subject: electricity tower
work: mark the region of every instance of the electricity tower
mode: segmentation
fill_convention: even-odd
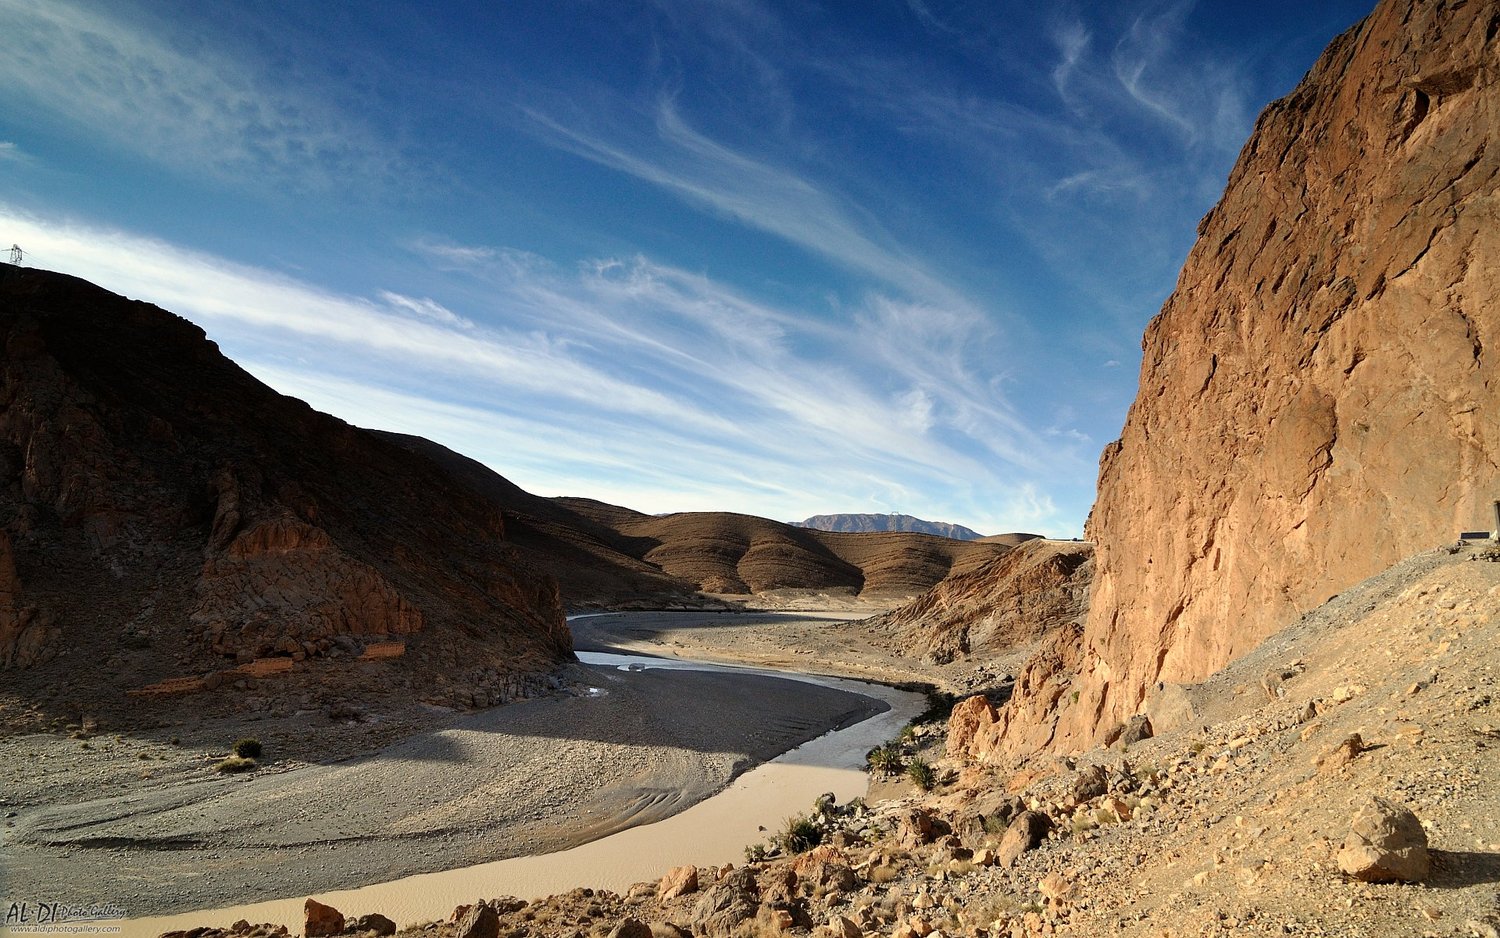
[[[9,253],[11,263],[18,265],[22,264],[24,257],[24,250],[18,245],[13,243]]]

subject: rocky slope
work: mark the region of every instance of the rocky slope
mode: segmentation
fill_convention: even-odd
[[[1385,0],[1368,18],[1332,43],[1294,92],[1266,108],[1234,169],[1221,202],[1204,218],[1174,293],[1146,332],[1139,394],[1119,440],[1105,449],[1088,535],[1097,545],[1094,593],[1071,702],[1058,709],[1035,705],[1017,739],[1049,739],[1064,748],[1087,745],[1137,711],[1159,684],[1198,680],[1253,648],[1273,631],[1339,591],[1416,550],[1452,540],[1459,530],[1492,527],[1489,503],[1500,495],[1500,213],[1495,194],[1500,172],[1500,4]]]
[[[632,886],[624,895],[582,887],[560,896],[496,898],[456,909],[447,922],[393,923],[370,917],[379,910],[347,908],[359,923],[309,902],[306,934],[385,932],[453,938],[523,932],[533,938],[701,938],[811,934],[814,938],[1025,938],[1040,935],[1189,938],[1189,936],[1360,935],[1367,938],[1491,938],[1500,932],[1500,776],[1490,769],[1500,741],[1500,670],[1490,652],[1500,642],[1500,548],[1433,551],[1409,559],[1319,608],[1204,683],[1184,692],[1175,728],[1142,728],[1126,741],[1075,758],[1038,757],[1020,775],[971,754],[972,743],[994,711],[979,697],[959,705],[947,727],[946,742],[924,726],[904,745],[907,756],[934,743],[954,754],[935,761],[936,788],[869,807],[821,802],[795,828],[790,823],[771,856],[734,867],[641,871],[662,877]],[[278,925],[205,932],[199,938],[277,934]],[[1367,823],[1372,808],[1390,809],[1384,831]],[[784,836],[823,844],[801,854]]]
[[[803,590],[869,597],[898,597],[919,594],[954,574],[963,573],[1007,552],[1008,545],[957,540],[907,532],[835,533],[797,527],[757,517],[723,512],[690,512],[653,516],[584,499],[559,499],[559,503],[616,532],[618,548],[708,593],[738,595],[784,590]]]
[[[490,703],[572,656],[555,581],[530,569],[507,540],[499,510],[430,461],[273,392],[222,356],[199,328],[154,306],[124,299],[73,277],[4,265],[0,267],[0,337],[6,349],[0,381],[0,665],[7,669],[6,690],[44,711],[117,710],[123,720],[148,717],[150,700],[183,691],[212,696],[216,687],[289,672],[350,676],[354,658],[404,655],[404,673],[431,695],[452,684]]]
[[[953,576],[906,605],[867,621],[868,628],[886,635],[905,653],[943,663],[968,656],[989,657],[1037,640],[1055,628],[1079,622],[1086,612],[1091,569],[1092,544],[1081,542],[1034,539],[970,571]]]
[[[792,522],[793,526],[819,530],[846,533],[888,531],[902,531],[929,534],[960,540],[979,540],[984,536],[964,526],[945,522],[933,522],[902,514],[843,513],[812,516],[800,522]]]

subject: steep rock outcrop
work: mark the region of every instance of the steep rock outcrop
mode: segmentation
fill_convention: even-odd
[[[464,683],[474,672],[501,681],[549,670],[572,653],[555,581],[537,573],[506,540],[501,510],[432,461],[274,392],[233,364],[192,324],[148,304],[133,302],[66,275],[0,265],[0,340],[8,353],[0,367],[0,665],[8,669],[7,693],[55,695],[82,662],[94,668],[88,694],[127,708],[123,691],[259,657],[322,658],[338,636],[405,637],[414,652],[403,665],[417,679]]]
[[[951,723],[947,751],[950,756],[990,764],[1000,764],[1018,753],[1034,753],[1050,747],[1057,738],[1060,716],[1078,700],[1070,695],[1084,658],[1083,629],[1079,624],[1067,624],[1049,633],[1018,675],[1010,699],[998,709],[981,695],[967,699],[954,711],[963,717]]]
[[[1263,112],[1218,204],[1204,219],[1175,291],[1146,332],[1139,393],[1119,439],[1102,456],[1098,499],[1086,530],[1097,545],[1095,582],[1075,703],[1046,714],[1017,694],[1017,707],[1035,710],[1033,719],[1012,719],[1013,755],[1053,737],[1036,727],[1057,720],[1056,746],[1092,743],[1137,710],[1156,683],[1202,679],[1311,607],[1406,555],[1487,523],[1489,502],[1500,495],[1500,253],[1500,4],[1386,0],[1364,21],[1334,41],[1297,88]]]
[[[896,647],[909,654],[944,662],[971,655],[988,656],[1037,639],[1055,627],[1080,621],[1086,612],[1093,545],[1083,542],[1032,539],[972,570],[951,576],[904,606],[867,621],[871,629],[890,635]]]
[[[408,601],[377,570],[340,550],[323,530],[297,520],[266,521],[241,533],[222,551],[205,562],[197,588],[198,602],[191,615],[214,653],[247,659],[276,655],[316,655],[321,644],[337,635],[402,636],[421,632],[424,622],[420,611]]]

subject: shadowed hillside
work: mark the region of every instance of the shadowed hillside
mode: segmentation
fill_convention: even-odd
[[[5,346],[0,434],[0,653],[10,690],[28,694],[43,710],[144,709],[124,692],[173,677],[185,688],[213,694],[194,681],[235,681],[237,666],[271,674],[285,668],[332,677],[374,643],[383,655],[404,655],[405,669],[434,694],[452,682],[497,698],[572,656],[555,581],[533,570],[510,544],[499,510],[431,461],[274,392],[221,355],[198,327],[157,307],[123,298],[66,275],[0,265],[0,339]],[[81,688],[74,679],[84,665],[96,676]]]

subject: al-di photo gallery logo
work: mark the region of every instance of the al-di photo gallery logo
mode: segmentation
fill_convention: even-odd
[[[12,934],[107,934],[121,932],[120,921],[128,916],[123,908],[107,904],[83,905],[53,901],[6,901],[3,906],[4,914],[0,921],[0,926]]]

